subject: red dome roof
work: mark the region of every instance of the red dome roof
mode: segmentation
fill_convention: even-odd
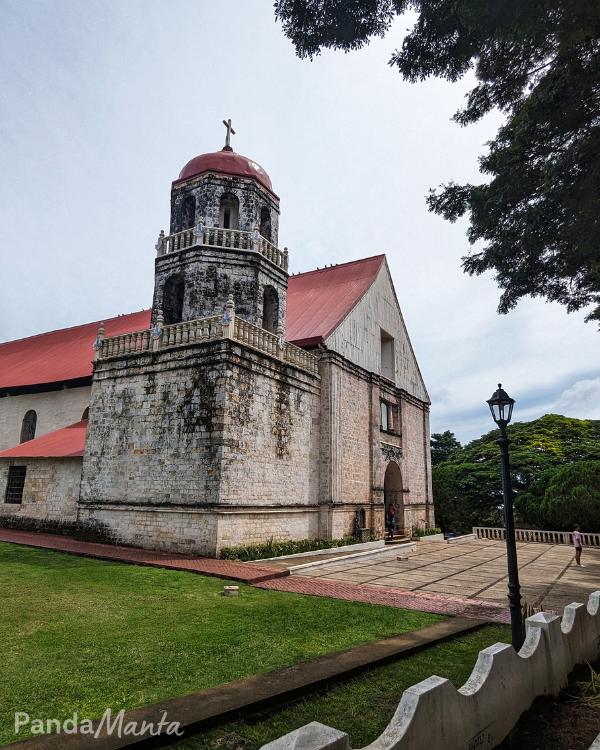
[[[178,180],[184,180],[211,171],[248,178],[253,178],[270,191],[273,192],[272,184],[268,175],[262,167],[254,161],[232,151],[223,150],[217,152],[200,155],[189,161],[180,172]]]

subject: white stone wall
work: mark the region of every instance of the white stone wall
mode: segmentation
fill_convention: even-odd
[[[295,540],[317,538],[319,534],[319,525],[318,508],[286,509],[279,508],[266,510],[258,508],[253,508],[246,511],[242,510],[232,513],[222,510],[218,514],[218,548],[266,542],[271,538],[279,540]]]
[[[395,385],[423,402],[429,402],[429,397],[426,390],[394,290],[387,263],[385,261],[375,281],[357,305],[325,342],[326,346],[367,371],[381,374],[381,339],[380,334],[381,328],[394,338],[395,370]]]
[[[110,531],[114,542],[145,548],[188,554],[197,554],[214,557],[217,552],[217,519],[214,513],[201,509],[136,507],[120,506],[85,505],[80,508],[79,519],[82,523],[98,524],[105,532]]]
[[[77,516],[77,504],[81,478],[82,458],[43,459],[29,458],[27,459],[0,459],[0,516],[12,516],[30,518],[41,520],[68,521],[75,521]],[[10,465],[27,466],[22,504],[5,503],[7,479]]]
[[[37,414],[36,438],[67,425],[80,421],[85,409],[89,404],[91,387],[87,386],[39,393],[0,397],[0,450],[5,450],[19,443],[23,418],[28,410],[34,409]]]

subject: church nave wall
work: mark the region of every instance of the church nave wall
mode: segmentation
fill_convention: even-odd
[[[35,410],[37,417],[35,437],[40,437],[45,434],[70,424],[80,421],[84,411],[89,404],[91,390],[90,386],[77,387],[39,393],[5,396],[0,398],[0,450],[4,450],[20,443],[21,429],[24,416],[30,410]]]
[[[76,520],[82,467],[82,458],[26,458],[22,459],[0,459],[0,516],[5,517],[31,518],[41,521],[48,520],[62,522],[72,522]],[[21,503],[4,502],[10,466],[26,467],[26,472]]]

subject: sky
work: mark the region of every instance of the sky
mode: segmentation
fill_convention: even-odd
[[[491,275],[472,278],[462,272],[460,258],[469,252],[465,222],[449,223],[426,210],[427,190],[447,181],[482,181],[477,160],[503,120],[497,112],[464,129],[450,120],[473,80],[407,83],[387,63],[414,17],[400,18],[385,37],[354,53],[326,52],[311,62],[299,59],[274,18],[270,0],[156,0],[0,0],[0,219],[4,234],[1,271],[0,342],[151,307],[155,245],[159,230],[168,229],[170,184],[190,157],[223,147],[223,118],[233,118],[233,148],[265,167],[281,200],[280,245],[289,247],[291,273],[386,252],[403,314],[431,397],[431,431],[452,430],[463,443],[493,428],[486,403],[499,381],[517,401],[513,420],[530,420],[549,412],[600,420],[600,358],[597,326],[584,323],[585,312],[568,315],[562,306],[528,298],[506,317],[496,314],[499,292]]]

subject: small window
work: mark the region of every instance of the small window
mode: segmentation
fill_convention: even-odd
[[[23,418],[20,442],[22,443],[34,439],[36,430],[37,418],[37,413],[33,410],[28,410]]]
[[[394,339],[388,334],[385,331],[381,330],[381,353],[380,372],[381,376],[395,383],[395,366],[394,343]]]
[[[13,504],[21,504],[22,500],[27,466],[10,466],[8,472],[8,478],[5,497],[5,502]]]
[[[380,425],[381,423],[381,430],[388,431],[389,427],[389,423],[390,411],[389,406],[386,402],[382,401],[380,405],[381,420]]]
[[[81,419],[82,421],[90,419],[89,418],[89,407],[90,406],[86,407],[82,415]]]

